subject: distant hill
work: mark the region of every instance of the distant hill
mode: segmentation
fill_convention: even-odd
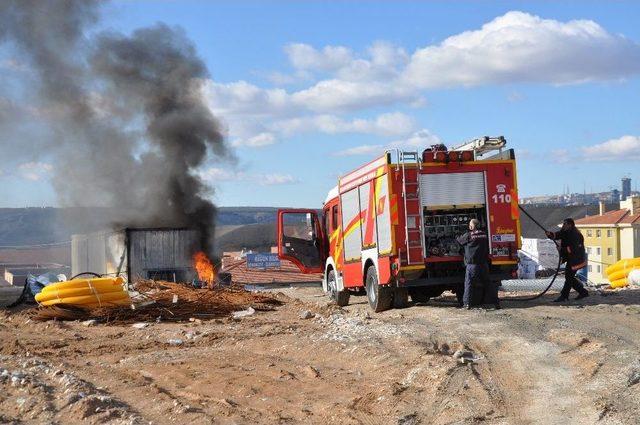
[[[0,246],[46,244],[69,241],[71,233],[83,233],[97,230],[107,219],[109,210],[104,208],[1,208],[0,213]]]
[[[278,208],[270,207],[219,207],[216,221],[217,225],[233,225],[275,222]]]
[[[271,223],[257,223],[241,226],[227,232],[220,236],[215,238],[215,251],[217,255],[221,255],[225,251],[238,251],[244,248],[256,252],[270,252],[271,247],[276,245],[276,224],[275,217]]]
[[[14,246],[46,244],[69,241],[72,234],[93,232],[104,229],[104,223],[108,221],[109,209],[105,208],[0,208],[0,246]],[[219,207],[216,221],[219,226],[227,226],[266,223],[275,223],[278,208],[268,207]]]
[[[73,233],[86,233],[103,229],[109,215],[109,210],[104,208],[0,208],[0,246],[16,246],[46,244],[69,241]],[[220,231],[216,233],[216,251],[220,253],[224,251],[237,250],[244,248],[263,251],[275,244],[275,226],[277,207],[219,207],[217,221]],[[561,223],[564,218],[571,217],[575,219],[598,213],[598,205],[578,206],[532,206],[524,205],[525,210],[549,229]],[[530,238],[545,238],[543,231],[525,215],[521,213],[522,236]],[[607,211],[619,207],[616,205],[608,205]]]

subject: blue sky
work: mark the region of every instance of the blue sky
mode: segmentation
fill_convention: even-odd
[[[567,184],[574,191],[603,191],[619,185],[620,177],[628,173],[636,183],[639,179],[640,143],[640,4],[633,2],[275,2],[129,1],[112,3],[103,9],[102,29],[126,32],[159,22],[182,27],[209,68],[211,78],[204,93],[212,110],[227,128],[227,140],[239,160],[235,164],[211,160],[198,171],[215,187],[214,199],[218,205],[304,206],[318,207],[340,175],[371,159],[390,146],[416,150],[438,140],[451,145],[480,135],[504,135],[517,153],[521,196],[560,193]],[[57,205],[57,198],[47,178],[53,166],[44,154],[36,153],[5,163],[0,169],[0,206]]]

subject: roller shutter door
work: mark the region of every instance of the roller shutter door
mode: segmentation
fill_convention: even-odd
[[[453,206],[462,207],[478,206],[486,204],[484,172],[468,172],[464,173],[420,174],[420,191],[421,205],[431,209],[436,209]]]

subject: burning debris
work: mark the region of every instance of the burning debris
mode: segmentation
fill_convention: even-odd
[[[39,130],[29,138],[29,146],[18,143],[9,152],[13,155],[33,155],[35,143],[51,157],[46,159],[54,163],[52,182],[64,206],[91,205],[113,207],[108,227],[141,227],[182,226],[196,228],[201,234],[200,248],[211,257],[215,208],[208,198],[212,190],[198,176],[197,170],[211,155],[229,159],[220,124],[210,111],[202,95],[202,87],[209,71],[181,29],[161,24],[136,30],[130,35],[108,32],[96,32],[100,2],[80,0],[9,0],[0,3],[0,43],[14,48],[17,59],[29,64],[31,70],[19,81],[21,97],[13,100],[22,104],[23,117],[15,122],[33,124]],[[0,94],[12,99],[8,87]],[[23,99],[35,98],[34,103],[24,104]]]
[[[194,254],[193,257],[194,268],[197,274],[198,280],[210,288],[213,288],[214,283],[216,275],[214,265],[206,254],[205,252],[199,251]]]

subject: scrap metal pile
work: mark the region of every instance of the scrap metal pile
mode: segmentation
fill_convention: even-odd
[[[37,320],[49,320],[53,319],[64,320],[97,319],[110,323],[129,323],[145,321],[183,321],[191,319],[210,319],[228,316],[235,311],[251,308],[255,310],[271,310],[282,303],[276,299],[262,294],[249,292],[240,287],[218,287],[214,289],[202,289],[184,284],[162,281],[143,280],[135,283],[129,293],[131,297],[131,305],[126,306],[118,305],[101,306],[93,304],[86,306],[81,306],[61,303],[51,306],[40,306],[33,318]]]

